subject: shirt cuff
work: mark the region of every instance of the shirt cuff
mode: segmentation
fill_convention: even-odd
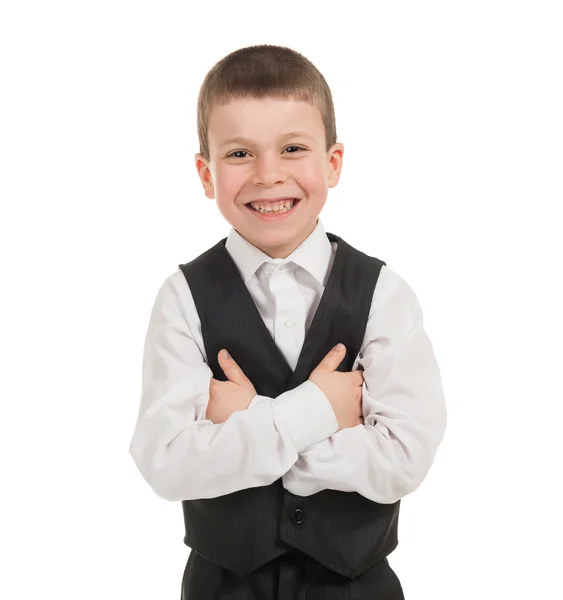
[[[276,427],[281,427],[290,434],[298,453],[302,452],[308,448],[326,439],[338,431],[338,422],[332,406],[323,392],[314,382],[307,380],[299,386],[278,396],[272,403],[272,413]]]
[[[247,410],[251,408],[259,402],[265,400],[272,400],[270,397],[256,394],[254,397],[251,401],[247,409]]]

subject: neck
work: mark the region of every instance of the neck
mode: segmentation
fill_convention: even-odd
[[[263,246],[251,240],[247,240],[266,254],[269,258],[276,259],[284,259],[291,255],[311,234],[317,226],[318,217],[300,236],[289,244],[278,246]]]

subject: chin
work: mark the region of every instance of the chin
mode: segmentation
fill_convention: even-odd
[[[265,235],[251,236],[251,238],[258,247],[267,253],[266,250],[276,254],[275,258],[285,258],[303,242],[303,236],[299,231],[295,231],[291,233],[272,235]]]

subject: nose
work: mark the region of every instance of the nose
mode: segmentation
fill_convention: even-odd
[[[282,159],[274,153],[270,154],[264,153],[257,158],[255,162],[256,168],[251,180],[254,185],[260,185],[271,186],[285,182],[287,178],[287,174],[284,167]]]

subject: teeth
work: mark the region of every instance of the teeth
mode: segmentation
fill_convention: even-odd
[[[250,203],[253,209],[261,213],[279,213],[286,212],[292,208],[294,204],[295,200],[294,199],[274,203],[270,203],[254,202]]]

